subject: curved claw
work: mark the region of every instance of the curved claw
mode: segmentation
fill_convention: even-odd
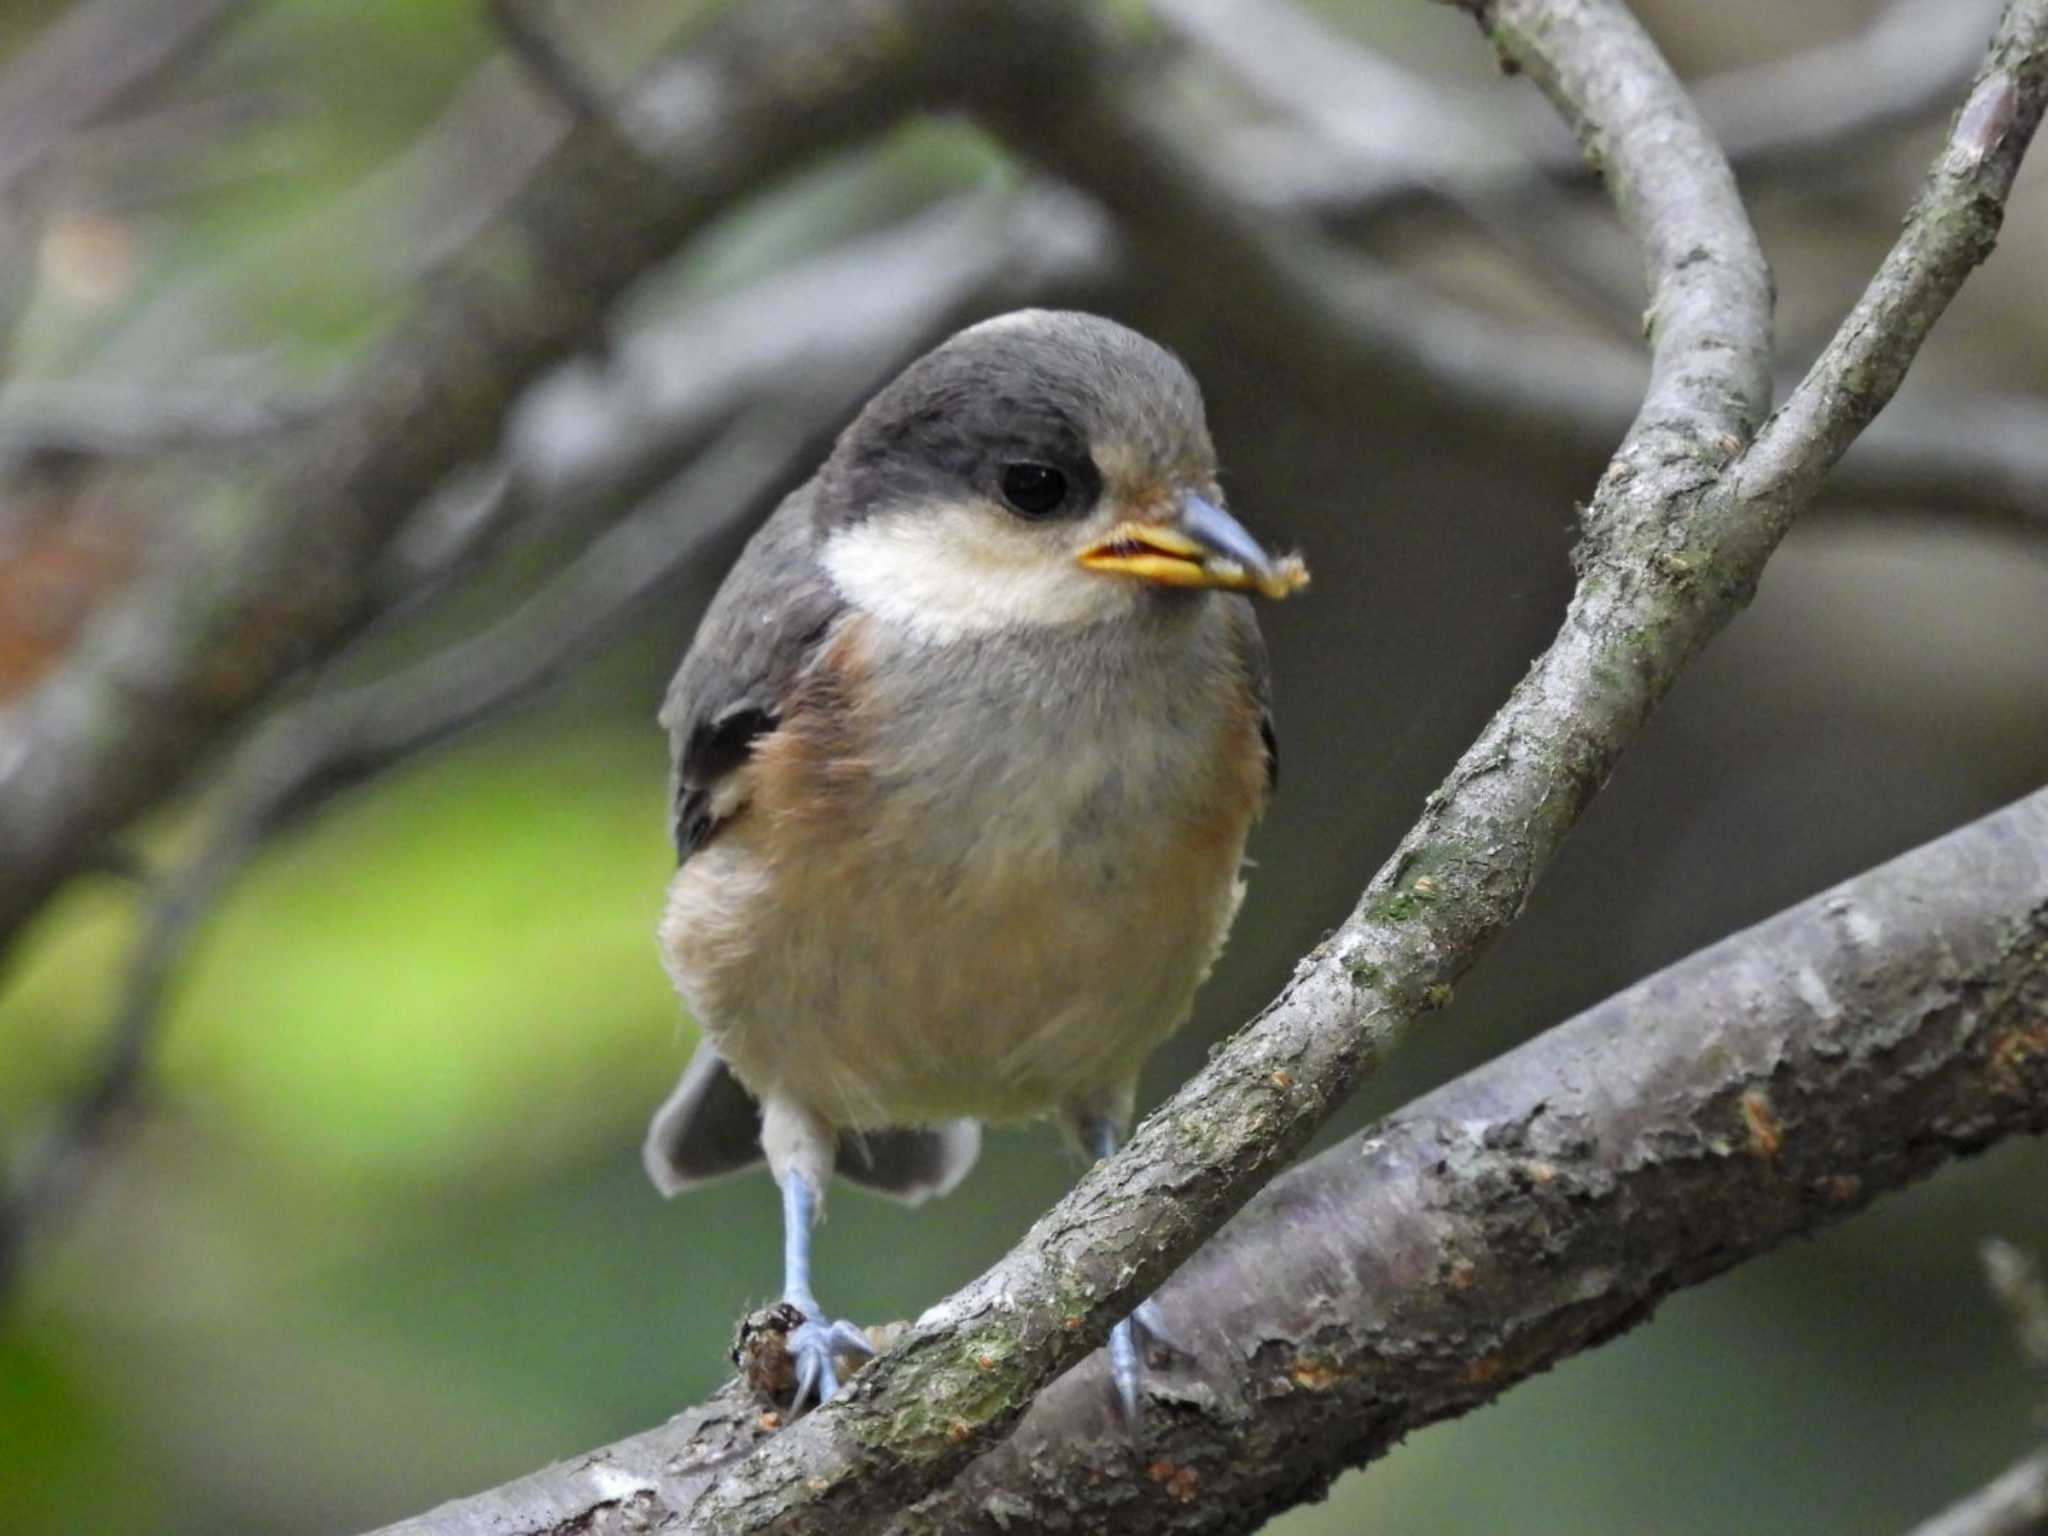
[[[799,1412],[813,1399],[820,1407],[838,1391],[837,1357],[848,1356],[863,1360],[873,1357],[874,1350],[863,1331],[849,1321],[828,1321],[805,1310],[805,1321],[788,1335],[787,1345],[796,1367],[796,1386],[791,1408]]]

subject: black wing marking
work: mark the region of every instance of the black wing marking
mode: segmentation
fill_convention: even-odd
[[[672,832],[680,861],[700,849],[739,805],[721,791],[749,758],[757,741],[778,726],[785,703],[844,605],[819,564],[809,485],[788,497],[749,542],[713,600],[672,683],[659,719],[670,733],[673,771]]]
[[[756,739],[775,729],[780,718],[771,711],[743,703],[716,720],[699,722],[692,728],[677,763],[672,831],[680,861],[703,846],[718,823],[714,796],[719,783],[746,763]]]

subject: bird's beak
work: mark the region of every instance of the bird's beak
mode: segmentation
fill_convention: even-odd
[[[1284,598],[1309,583],[1308,570],[1299,555],[1270,556],[1229,513],[1191,491],[1180,498],[1177,516],[1168,521],[1131,521],[1116,526],[1103,538],[1083,549],[1076,559],[1087,569],[1130,576],[1163,585],[1187,587],[1211,587],[1254,592],[1272,599]]]

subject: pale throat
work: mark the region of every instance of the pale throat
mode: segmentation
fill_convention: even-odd
[[[935,644],[997,631],[1058,628],[1099,623],[1133,613],[1142,597],[1135,583],[1083,569],[1046,528],[1015,521],[990,504],[961,503],[881,512],[827,535],[820,561],[838,592],[852,607],[899,630]]]

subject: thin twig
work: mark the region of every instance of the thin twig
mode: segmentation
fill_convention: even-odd
[[[2021,1357],[2033,1371],[2048,1379],[2048,1284],[2035,1257],[2016,1245],[2000,1238],[1989,1238],[1980,1247],[1989,1287],[2011,1322]]]
[[[711,1528],[774,1532],[867,1530],[1001,1435],[1033,1394],[1158,1282],[1287,1158],[1519,911],[1535,878],[1680,670],[1744,602],[1778,537],[1818,484],[1818,474],[1739,481],[1726,474],[1762,413],[1768,388],[1768,283],[1727,167],[1653,48],[1618,5],[1474,0],[1485,31],[1548,91],[1598,160],[1650,274],[1653,365],[1646,401],[1587,512],[1578,588],[1560,636],[1445,783],[1347,922],[1304,963],[1279,999],[1141,1128],[1123,1153],[1090,1171],[1003,1262],[928,1316],[850,1391],[762,1447],[695,1501],[689,1515]],[[2022,0],[2011,9],[1972,101],[2000,103],[1998,142],[1986,150],[1982,107],[1966,113],[1901,244],[1915,254],[1914,279],[1902,282],[1888,262],[1846,348],[1871,385],[1828,409],[1782,418],[1771,451],[1849,441],[1889,393],[1941,305],[1988,248],[1984,236],[2040,115],[2048,0]],[[1171,166],[1110,93],[1097,93],[1029,141],[1090,190],[1126,188],[1119,208],[1191,219],[1213,210],[1172,192]],[[1276,254],[1230,222],[1193,247],[1209,263],[1258,263]],[[1021,136],[1033,120],[1004,119]]]
[[[2041,1450],[2018,1462],[1982,1488],[1912,1530],[1908,1536],[2048,1536],[2048,1450]]]
[[[573,117],[587,121],[605,121],[609,116],[603,93],[572,54],[570,46],[550,18],[541,14],[541,0],[488,0],[489,14],[510,51],[523,65],[532,79],[566,108]]]
[[[1553,124],[1423,79],[1281,0],[1158,0],[1159,14],[1296,126],[1260,125],[1227,138],[1220,157],[1235,180],[1272,203],[1356,224],[1393,210],[1417,195],[1441,197],[1473,214],[1489,229],[1509,229],[1565,184],[1591,185],[1587,169]],[[1802,52],[1689,82],[1690,94],[1731,162],[1746,173],[1773,173],[1836,156],[1879,135],[1939,114],[1971,77],[2000,9],[1998,0],[1893,0],[1859,30]]]

